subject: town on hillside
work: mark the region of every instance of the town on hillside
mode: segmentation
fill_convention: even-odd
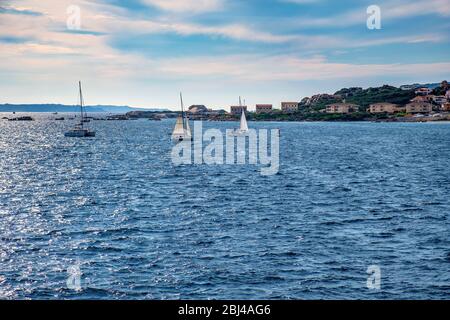
[[[246,105],[233,105],[229,107],[230,111],[210,109],[204,105],[191,105],[186,112],[191,120],[230,121],[238,120],[244,109],[249,119],[255,121],[413,121],[450,121],[450,87],[447,81],[442,81],[441,83],[431,86],[412,85],[397,87],[386,85],[381,87],[364,89],[358,87],[342,89],[333,94],[320,94],[305,98],[298,102],[293,101],[281,102],[279,108],[274,108],[273,104],[256,104],[252,110]],[[127,114],[125,118],[152,118],[157,120],[168,117],[174,117],[172,113],[161,113],[134,111]]]

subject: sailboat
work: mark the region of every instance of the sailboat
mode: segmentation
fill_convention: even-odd
[[[189,119],[184,111],[184,107],[182,93],[180,93],[181,109],[182,113],[180,114],[182,115],[177,118],[177,121],[174,130],[172,134],[172,140],[178,142],[180,142],[186,140],[192,140],[192,137],[190,128],[189,123]]]
[[[239,129],[235,129],[231,134],[233,136],[247,136],[249,132],[248,124],[247,121],[245,113],[245,108],[242,106],[241,99],[239,96],[239,104],[242,110],[240,122],[240,127]]]
[[[65,135],[67,137],[95,137],[95,131],[92,131],[85,127],[84,124],[86,122],[86,114],[84,110],[84,102],[83,98],[82,91],[81,81],[79,81],[79,86],[80,104],[80,108],[81,118],[79,123],[72,129],[66,132]]]

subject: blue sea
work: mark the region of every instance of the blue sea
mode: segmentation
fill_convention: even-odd
[[[54,121],[41,114],[35,122],[16,122],[0,121],[0,299],[450,299],[450,123],[248,123],[253,128],[280,128],[280,171],[274,176],[262,176],[257,165],[187,165],[176,167],[172,164],[170,135],[176,120],[155,121],[94,121],[89,124],[98,132],[95,139],[64,138],[64,133],[73,123],[69,121]],[[367,283],[369,266],[377,266],[381,272],[379,289],[369,289]],[[238,125],[231,122],[204,122],[204,128],[230,129]],[[67,285],[74,269],[78,271],[78,288]]]

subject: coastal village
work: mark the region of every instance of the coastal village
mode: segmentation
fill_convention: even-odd
[[[318,94],[311,97],[306,97],[299,101],[283,101],[277,106],[267,103],[259,103],[251,107],[245,104],[233,105],[219,109],[213,109],[201,104],[191,106],[185,111],[190,120],[219,121],[238,121],[243,110],[250,121],[365,121],[388,122],[411,122],[450,121],[450,85],[446,80],[442,82],[430,85],[406,85],[398,87],[386,85],[379,87],[365,89],[358,87],[344,88],[333,94]],[[146,119],[156,121],[178,117],[180,111],[161,110],[157,111],[134,110],[126,113],[114,113],[92,114],[86,118],[90,120],[127,120]],[[12,121],[31,121],[35,119],[27,114],[21,116],[5,117],[1,119]],[[54,117],[54,120],[70,120],[74,118],[59,115]]]
[[[211,109],[204,105],[191,105],[186,112],[191,120],[230,121],[239,119],[243,109],[251,120],[258,121],[369,121],[409,121],[414,122],[421,121],[450,121],[450,86],[447,81],[442,81],[439,86],[432,88],[421,86],[403,86],[399,88],[388,86],[367,89],[357,88],[342,89],[333,95],[325,94],[316,95],[310,98],[304,98],[301,102],[289,101],[281,102],[278,108],[270,104],[257,104],[251,108],[246,105],[233,105],[229,107],[229,112],[224,109],[216,110]],[[140,111],[126,113],[125,118],[146,118],[159,119],[172,116],[166,113],[156,113]]]

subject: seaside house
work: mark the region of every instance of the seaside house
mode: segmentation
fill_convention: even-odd
[[[290,113],[297,112],[298,110],[298,102],[281,102],[281,108],[282,112],[286,113]]]
[[[421,95],[425,96],[428,95],[432,92],[432,89],[425,87],[419,87],[421,88],[417,88],[415,92],[416,95]]]
[[[384,103],[379,103],[371,104],[369,108],[371,114],[372,113],[388,113],[393,114],[393,113],[405,111],[405,108],[399,107],[398,105],[390,103],[382,102]]]
[[[412,102],[406,105],[406,112],[409,113],[428,113],[432,112],[432,104],[425,102]]]
[[[240,115],[242,114],[242,110],[243,108],[246,113],[247,111],[247,106],[231,106],[230,108],[232,116],[233,115]]]
[[[326,111],[328,113],[343,114],[347,114],[355,112],[357,112],[359,108],[359,106],[355,104],[347,103],[336,103],[328,105],[327,104]]]
[[[424,96],[417,96],[410,100],[410,102],[428,102],[432,100],[432,96],[428,95]]]
[[[447,103],[442,104],[441,107],[441,111],[448,112],[450,112],[450,103],[447,102]]]
[[[440,105],[441,105],[447,102],[447,98],[444,96],[432,96],[432,101],[437,104]]]
[[[273,105],[271,104],[257,104],[256,107],[256,112],[257,114],[268,113],[272,112],[273,108]]]

